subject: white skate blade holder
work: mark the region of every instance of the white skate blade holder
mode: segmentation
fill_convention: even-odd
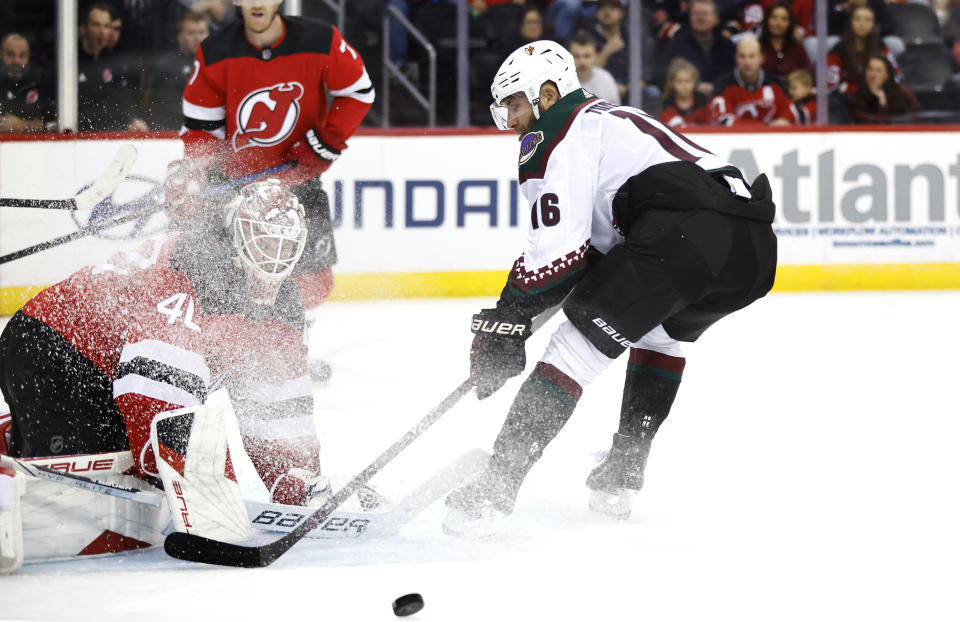
[[[485,507],[481,511],[479,516],[473,516],[456,508],[448,508],[442,524],[442,530],[447,535],[469,539],[483,540],[493,538],[502,534],[504,530],[507,515],[490,507]]]
[[[615,493],[603,490],[591,490],[588,504],[589,510],[621,520],[627,520],[631,515],[634,491],[629,489],[621,488]]]

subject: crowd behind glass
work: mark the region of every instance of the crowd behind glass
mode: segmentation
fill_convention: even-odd
[[[960,1],[828,0],[826,46],[818,46],[813,0],[643,0],[641,7],[642,108],[676,128],[709,125],[729,127],[812,125],[817,123],[815,87],[818,54],[825,56],[829,124],[948,123],[960,121]],[[627,0],[352,0],[346,3],[344,34],[363,57],[378,91],[391,88],[390,125],[425,126],[425,113],[393,77],[389,86],[382,84],[382,18],[388,4],[406,16],[434,44],[437,51],[437,123],[444,126],[456,123],[456,1],[469,4],[469,124],[488,126],[489,82],[505,55],[527,42],[550,38],[567,46],[575,58],[579,79],[586,89],[614,103],[628,103],[630,54],[637,41],[627,34]],[[181,125],[181,93],[193,70],[194,50],[207,35],[239,19],[231,0],[81,0],[78,13],[78,90],[80,131],[178,131]],[[6,0],[0,4],[0,44],[3,66],[0,76],[0,133],[57,131],[55,0]],[[426,87],[427,54],[396,20],[391,21],[388,57],[413,84]],[[301,2],[302,15],[337,21],[325,2]],[[377,127],[383,120],[376,105],[364,123]]]

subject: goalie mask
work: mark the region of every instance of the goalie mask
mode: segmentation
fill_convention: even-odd
[[[263,304],[272,304],[283,281],[289,276],[304,250],[307,234],[304,208],[297,198],[275,178],[246,185],[226,207],[226,224],[236,255],[235,260],[245,271],[253,300]]]
[[[533,107],[534,118],[539,119],[540,87],[550,80],[556,85],[561,98],[573,91],[581,87],[577,74],[573,57],[564,47],[554,41],[542,40],[525,45],[511,53],[499,68],[491,85],[491,91],[494,103],[489,106],[495,123],[500,130],[507,130],[507,112],[502,103],[505,98],[516,93],[523,93]]]

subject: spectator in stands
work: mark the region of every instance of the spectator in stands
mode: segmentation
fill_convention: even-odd
[[[575,30],[581,15],[583,0],[551,0],[546,12],[546,21],[550,26],[558,41],[564,42],[569,41]]]
[[[470,12],[475,17],[480,16],[485,14],[489,7],[505,4],[516,4],[521,5],[525,4],[525,0],[467,0],[470,4]]]
[[[712,122],[730,126],[764,125],[771,126],[787,126],[793,124],[793,115],[791,111],[790,101],[780,86],[768,78],[762,68],[762,56],[758,39],[751,33],[740,38],[736,45],[736,67],[732,74],[732,82],[717,96],[710,103]]]
[[[30,45],[26,38],[17,33],[11,33],[0,39],[0,57],[2,57],[2,73],[0,73],[0,133],[18,133],[42,131],[46,129],[53,129],[55,125],[55,111],[51,95],[52,87],[41,70],[30,63]]]
[[[110,22],[105,31],[105,36],[104,51],[113,52],[115,51],[119,41],[122,29],[122,15],[117,12],[112,14]]]
[[[501,27],[512,29],[498,39],[499,48],[498,52],[500,56],[504,56],[528,43],[546,38],[550,38],[545,31],[544,24],[543,12],[539,7],[532,5],[526,5],[521,15],[519,24],[515,26],[505,25]]]
[[[628,36],[625,20],[626,10],[621,0],[597,0],[596,16],[592,21],[593,26],[592,33],[597,42],[598,52],[596,66],[607,70],[616,80],[621,100],[625,99],[629,90],[630,53],[635,41]],[[659,98],[661,91],[650,83],[654,81],[654,62],[656,41],[652,29],[651,17],[645,13],[641,18],[643,31],[640,40],[643,61],[641,65],[641,84],[645,100],[649,98]]]
[[[788,93],[791,100],[791,107],[796,125],[817,125],[817,105],[812,73],[806,69],[799,69],[790,73],[787,78],[788,84]]]
[[[759,39],[764,60],[763,68],[767,75],[778,82],[782,88],[786,85],[787,75],[798,69],[811,69],[811,62],[802,44],[796,37],[796,19],[791,9],[789,0],[779,0],[767,10],[760,30]]]
[[[601,98],[617,105],[621,104],[621,98],[617,83],[611,74],[604,69],[596,66],[597,52],[598,52],[596,39],[588,32],[579,30],[571,39],[569,49],[574,59],[578,78],[582,87]]]
[[[868,58],[863,77],[857,89],[849,98],[850,111],[855,123],[893,123],[912,122],[912,114],[921,110],[921,106],[912,92],[904,85],[897,83],[894,77],[894,69],[888,58],[883,54],[872,54]]]
[[[196,51],[199,45],[209,34],[209,25],[205,16],[197,12],[189,12],[178,22],[177,49],[161,55],[152,66],[149,87],[149,98],[148,111],[151,127],[162,130],[179,130],[182,125],[183,116],[182,107],[182,95],[187,81],[193,73]]]
[[[674,58],[684,58],[696,66],[700,74],[700,81],[697,86],[698,91],[709,97],[714,93],[714,81],[721,75],[732,70],[734,63],[734,44],[721,34],[719,28],[719,19],[715,3],[711,0],[691,0],[688,25],[680,29],[667,47],[661,65],[662,70],[665,74],[665,69]]]
[[[189,3],[189,12],[194,13],[198,13],[206,17],[208,24],[208,30],[217,30],[232,21],[236,18],[236,14],[233,8],[233,0],[195,0]]]
[[[874,10],[865,3],[852,8],[849,20],[845,27],[840,41],[827,54],[827,86],[829,90],[837,89],[841,92],[849,94],[857,90],[869,57],[876,54],[883,54],[888,57],[894,69],[894,78],[898,78],[899,70],[890,50],[881,39]]]
[[[117,56],[105,51],[110,24],[114,17],[113,9],[105,2],[94,2],[83,15],[79,29],[78,72],[79,131],[145,131],[149,128],[140,116],[137,93],[128,76],[124,75]]]
[[[706,125],[710,123],[708,104],[706,96],[696,90],[696,86],[699,82],[699,72],[693,64],[682,58],[675,58],[668,67],[661,106],[660,120],[673,127],[685,127],[691,125]]]

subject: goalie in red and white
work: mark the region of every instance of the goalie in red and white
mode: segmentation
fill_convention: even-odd
[[[106,265],[85,268],[37,295],[15,314],[0,335],[0,389],[12,415],[0,421],[0,451],[16,458],[39,460],[38,464],[68,464],[67,470],[97,477],[87,456],[119,451],[121,457],[102,469],[140,484],[163,479],[171,509],[177,501],[174,488],[190,487],[192,516],[174,515],[174,526],[183,531],[223,514],[222,525],[238,540],[250,532],[223,433],[222,410],[234,409],[244,449],[275,502],[298,505],[325,500],[330,486],[320,473],[319,446],[313,415],[312,385],[307,371],[303,304],[291,274],[304,251],[307,234],[302,204],[274,179],[248,185],[226,206],[221,235],[204,232],[175,232],[147,243],[137,252],[114,258]],[[169,517],[143,516],[134,508],[118,519],[115,499],[107,498],[114,516],[103,531],[84,532],[86,539],[57,549],[52,554],[67,555],[107,552],[156,544]],[[4,506],[10,518],[20,484],[8,473],[0,476],[0,543],[3,539]],[[225,407],[197,408],[221,387],[230,396]]]
[[[319,177],[338,159],[374,101],[375,91],[361,57],[334,26],[315,19],[279,15],[281,0],[234,0],[244,18],[210,36],[197,49],[194,70],[185,87],[183,98],[184,127],[181,132],[185,150],[184,164],[173,168],[166,203],[186,202],[187,206],[175,220],[191,215],[189,193],[184,192],[197,172],[220,171],[233,180],[289,161],[297,164],[277,177],[292,189],[305,208],[308,227],[307,251],[293,274],[301,292],[309,319],[333,288],[332,266],[337,262],[328,198]],[[329,367],[319,361],[311,361],[312,372],[319,381],[329,376]],[[194,184],[193,196],[202,192],[202,184]]]

